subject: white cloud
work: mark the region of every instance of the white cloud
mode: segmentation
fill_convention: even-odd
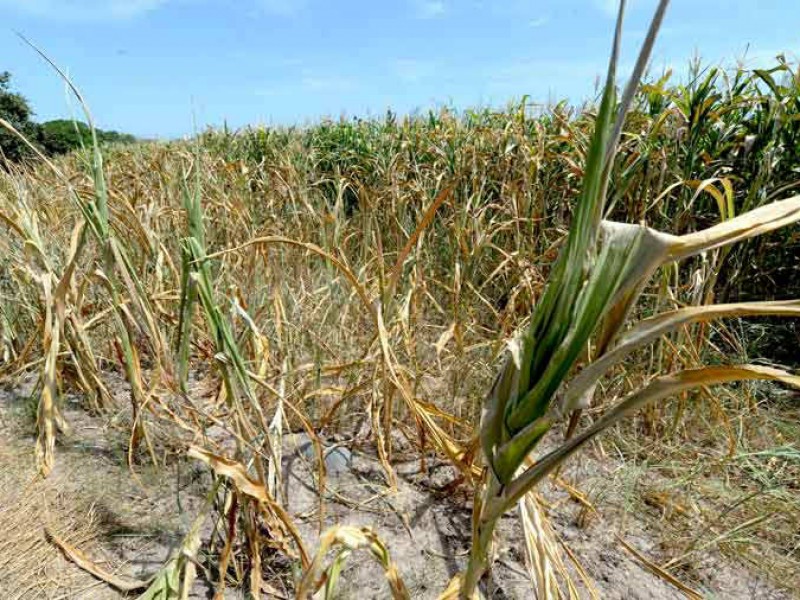
[[[618,12],[619,6],[619,0],[593,0],[594,5],[609,16],[616,16]]]
[[[422,80],[427,79],[436,74],[437,66],[436,62],[416,59],[397,59],[393,65],[393,69],[397,76],[405,83],[416,83]]]
[[[487,90],[494,97],[503,98],[530,93],[541,96],[542,90],[551,90],[557,99],[569,96],[575,102],[590,98],[594,91],[594,85],[602,83],[606,73],[607,65],[605,58],[592,59],[544,59],[525,59],[499,65],[487,65],[482,71]],[[634,64],[624,61],[618,67],[618,84],[625,84]]]
[[[305,92],[310,92],[334,94],[346,92],[358,87],[358,81],[350,76],[335,74],[331,75],[318,73],[310,69],[303,69],[298,74],[267,85],[257,87],[254,91],[255,96],[264,97],[289,96]]]
[[[14,10],[18,12],[55,20],[70,21],[93,21],[126,20],[154,10],[169,0],[0,0],[0,7]]]
[[[620,0],[592,0],[592,4],[599,10],[606,14],[609,18],[616,18],[618,14],[620,4]],[[638,12],[642,9],[649,11],[655,10],[655,6],[658,4],[657,0],[626,0],[625,14],[629,15],[634,12]],[[724,2],[731,2],[734,0],[724,0]],[[752,0],[741,0],[747,2],[752,2]]]
[[[309,90],[331,92],[340,92],[354,88],[354,81],[350,78],[338,76],[327,76],[305,75],[301,80],[302,86]]]
[[[265,11],[272,14],[282,16],[291,16],[296,14],[306,7],[306,0],[257,0],[258,6]]]
[[[548,24],[550,20],[549,17],[543,16],[530,20],[529,23],[530,27],[534,28],[538,28]]]
[[[423,19],[432,19],[440,17],[445,14],[446,10],[447,10],[444,2],[439,0],[414,0],[414,7],[417,17]]]
[[[26,14],[51,20],[79,22],[125,21],[146,14],[168,4],[191,4],[202,0],[0,0],[0,9],[9,9],[21,14]],[[278,16],[293,16],[306,7],[308,0],[251,0],[247,9],[259,11]],[[214,3],[223,6],[223,1]]]

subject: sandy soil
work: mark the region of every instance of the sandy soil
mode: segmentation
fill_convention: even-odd
[[[90,416],[68,397],[64,413],[73,430],[59,439],[55,469],[47,481],[35,480],[33,466],[33,432],[30,397],[34,381],[30,379],[23,384],[0,389],[0,526],[6,534],[0,545],[0,586],[10,599],[45,598],[107,599],[124,597],[70,563],[45,539],[43,527],[47,524],[108,570],[125,577],[145,578],[154,573],[178,545],[209,481],[201,465],[172,460],[169,469],[138,468],[138,478],[131,477],[124,460],[125,436],[105,419]],[[389,549],[413,598],[435,598],[464,563],[469,538],[470,500],[462,489],[442,494],[439,490],[454,478],[451,467],[430,458],[427,473],[421,473],[418,461],[398,462],[398,490],[388,490],[380,467],[370,455],[354,450],[349,467],[329,475],[325,524],[371,525]],[[655,563],[663,555],[642,517],[621,513],[607,497],[599,508],[600,516],[587,517],[587,511],[560,486],[548,484],[543,491],[555,530],[591,576],[602,599],[668,599],[684,597],[677,589],[654,575],[620,546],[617,535]],[[677,573],[678,578],[709,598],[742,599],[791,599],[791,593],[778,590],[740,565],[709,554],[688,573]],[[283,485],[289,511],[297,518],[303,536],[312,550],[319,532],[318,501],[302,436],[286,436]],[[488,597],[522,599],[532,596],[523,561],[523,544],[517,514],[511,514],[499,525],[498,560],[486,591]],[[366,555],[352,555],[341,577],[338,596],[343,599],[387,598],[389,593],[380,570]],[[615,466],[593,458],[590,451],[562,475],[577,484],[602,476]],[[200,574],[192,597],[212,598],[212,587]],[[243,593],[229,589],[225,598],[244,598]],[[283,590],[280,580],[271,581],[276,592]]]

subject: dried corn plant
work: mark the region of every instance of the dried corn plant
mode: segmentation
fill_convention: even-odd
[[[624,122],[668,4],[668,0],[660,1],[626,92],[617,104],[615,78],[625,2],[621,1],[608,75],[586,164],[581,192],[566,242],[531,317],[530,325],[512,344],[510,354],[486,400],[481,421],[481,445],[487,465],[473,508],[472,548],[467,568],[460,581],[460,598],[471,599],[477,595],[478,582],[489,567],[497,519],[526,497],[541,481],[590,440],[641,407],[692,388],[745,380],[771,380],[800,388],[800,378],[780,369],[748,364],[694,368],[659,377],[606,410],[602,418],[522,470],[526,458],[560,419],[590,406],[600,379],[633,350],[684,324],[738,315],[776,315],[797,316],[800,301],[747,303],[690,307],[659,315],[633,325],[620,336],[643,289],[657,269],[665,265],[766,233],[800,220],[800,196],[763,206],[698,232],[676,237],[645,226],[603,221],[610,170]]]
[[[748,339],[715,324],[725,318],[799,316],[798,301],[756,301],[749,282],[754,263],[765,273],[796,275],[796,229],[785,228],[800,216],[798,198],[776,202],[795,188],[800,79],[784,59],[773,70],[699,73],[689,85],[671,84],[668,75],[636,87],[666,3],[662,2],[633,78],[619,102],[614,95],[615,50],[601,105],[580,110],[561,103],[538,111],[523,101],[503,111],[440,111],[417,117],[320,124],[312,128],[205,131],[195,141],[87,149],[59,159],[0,169],[0,378],[35,370],[40,374],[37,457],[43,475],[53,468],[62,390],[78,391],[88,411],[123,413],[129,437],[127,458],[134,473],[143,455],[161,465],[158,449],[169,447],[205,465],[215,480],[214,531],[207,553],[216,564],[218,596],[228,584],[245,585],[257,598],[265,560],[279,552],[306,573],[294,583],[309,594],[323,586],[331,594],[347,553],[366,547],[385,569],[392,591],[402,598],[400,574],[375,533],[338,529],[323,535],[334,563],[311,557],[281,494],[282,434],[307,432],[318,460],[319,524],[324,525],[326,476],[320,439],[335,433],[378,457],[389,489],[397,483],[398,437],[408,442],[403,458],[416,455],[425,470],[431,449],[457,467],[458,482],[476,490],[473,550],[467,572],[448,589],[451,596],[470,596],[490,562],[494,523],[516,504],[524,527],[529,571],[539,598],[577,595],[536,494],[536,484],[590,439],[644,405],[653,423],[666,421],[657,400],[690,388],[748,378],[797,384],[796,378],[777,369],[751,365],[699,367],[704,359],[747,347]],[[188,536],[186,556],[166,564],[158,591],[180,586],[195,556],[196,538]],[[532,460],[543,435],[569,417],[569,440],[551,454]],[[495,370],[494,356],[510,345],[510,356],[482,407],[480,402]],[[580,433],[580,415],[593,401],[606,414]],[[614,404],[630,388],[602,378],[618,372],[643,389]],[[119,369],[125,381],[126,402],[109,388],[110,371]],[[720,402],[716,411],[722,424],[732,418]]]

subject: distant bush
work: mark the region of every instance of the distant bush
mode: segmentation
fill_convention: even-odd
[[[34,114],[27,99],[19,93],[12,91],[10,86],[11,74],[7,72],[0,72],[0,118],[6,121],[19,132],[46,154],[52,156],[66,153],[92,144],[91,131],[86,123],[64,119],[48,121],[40,124],[33,121]],[[32,155],[32,151],[26,143],[5,127],[0,127],[0,154],[12,162],[18,162]],[[132,143],[137,140],[134,136],[113,131],[97,130],[98,141],[102,144],[115,143]]]
[[[10,86],[11,73],[5,72],[0,72],[0,118],[6,121],[14,128],[31,139],[36,139],[38,134],[37,126],[31,119],[33,113],[27,100],[24,96],[11,91]],[[18,162],[29,154],[30,150],[22,140],[5,127],[0,127],[0,155],[14,162]]]
[[[79,148],[92,145],[91,129],[83,122],[67,120],[52,120],[39,125],[40,135],[39,140],[46,153],[52,155],[63,154]],[[136,141],[135,137],[129,134],[124,134],[114,131],[96,130],[99,143],[132,143]]]

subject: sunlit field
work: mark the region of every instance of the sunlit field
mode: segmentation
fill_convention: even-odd
[[[800,71],[780,56],[768,70],[727,70],[695,62],[686,75],[634,72],[632,92],[616,79],[613,56],[606,85],[583,105],[512,102],[504,110],[445,108],[413,115],[327,121],[310,126],[203,131],[190,139],[168,142],[100,142],[53,159],[34,146],[27,160],[0,163],[0,524],[0,585],[14,598],[476,598],[793,598],[800,586],[800,394],[800,228]]]

